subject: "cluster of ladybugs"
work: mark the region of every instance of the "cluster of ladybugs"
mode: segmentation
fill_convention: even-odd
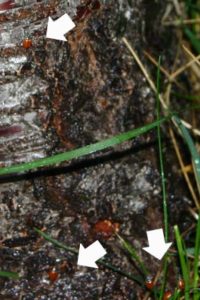
[[[153,289],[155,285],[154,278],[150,277],[147,277],[146,282],[145,280],[145,285],[148,290],[152,290]],[[178,289],[181,291],[183,291],[185,287],[185,284],[183,279],[181,278],[179,278],[178,283]],[[172,292],[169,290],[165,291],[165,292],[163,296],[163,300],[169,300],[172,296]]]

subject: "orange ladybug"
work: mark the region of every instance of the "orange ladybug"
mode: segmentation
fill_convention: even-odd
[[[164,293],[163,300],[169,300],[171,298],[172,294],[172,292],[168,290],[169,291],[167,291]]]
[[[53,282],[55,282],[58,278],[58,273],[54,270],[56,269],[52,269],[52,270],[48,272],[48,276],[50,281]]]
[[[22,43],[23,48],[28,49],[32,46],[32,40],[28,38],[25,38]]]
[[[181,278],[179,278],[178,285],[179,290],[182,290],[180,291],[184,290],[185,286],[184,280]]]
[[[151,276],[147,276],[145,283],[146,288],[150,290],[153,289],[154,285],[154,281],[152,277]]]
[[[106,220],[101,220],[96,223],[93,228],[93,232],[98,235],[99,235],[104,238],[109,238],[117,232],[119,231],[119,223],[115,223],[110,221],[111,220],[104,219]]]

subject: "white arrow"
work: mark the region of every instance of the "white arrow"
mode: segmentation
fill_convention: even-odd
[[[105,249],[102,246],[99,241],[95,241],[95,242],[86,248],[84,248],[82,244],[80,244],[77,264],[83,266],[91,267],[94,268],[98,268],[97,264],[95,262],[104,256],[106,253]]]
[[[49,17],[48,22],[46,36],[46,38],[54,39],[58,40],[67,41],[64,35],[75,27],[75,24],[69,16],[69,15],[65,13],[65,14],[58,19],[54,21],[51,17]]]
[[[163,229],[157,229],[155,230],[147,231],[147,236],[149,244],[149,247],[146,247],[142,249],[146,251],[155,257],[160,260],[161,260],[164,255],[167,251],[171,245],[173,243],[165,243]]]

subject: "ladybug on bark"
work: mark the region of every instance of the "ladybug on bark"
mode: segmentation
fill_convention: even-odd
[[[27,38],[24,39],[22,43],[23,48],[28,49],[32,46],[32,40],[31,39],[27,37]]]

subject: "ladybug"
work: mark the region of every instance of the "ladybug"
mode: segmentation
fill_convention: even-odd
[[[51,282],[55,282],[58,278],[59,274],[54,270],[56,269],[53,269],[49,271],[48,274],[49,279]]]
[[[96,234],[101,236],[105,238],[109,238],[117,232],[119,231],[119,223],[115,223],[105,219],[106,220],[101,220],[96,223],[93,228],[93,232]]]
[[[28,49],[32,46],[32,40],[29,38],[25,38],[22,43],[23,48]]]
[[[172,294],[172,292],[168,290],[169,291],[167,291],[164,293],[163,300],[169,300],[171,298]]]
[[[152,290],[154,286],[154,278],[153,280],[152,276],[147,276],[145,283],[146,288],[150,290]]]
[[[185,283],[183,279],[181,278],[179,278],[178,285],[179,290],[182,290],[180,291],[184,290],[185,286]]]

